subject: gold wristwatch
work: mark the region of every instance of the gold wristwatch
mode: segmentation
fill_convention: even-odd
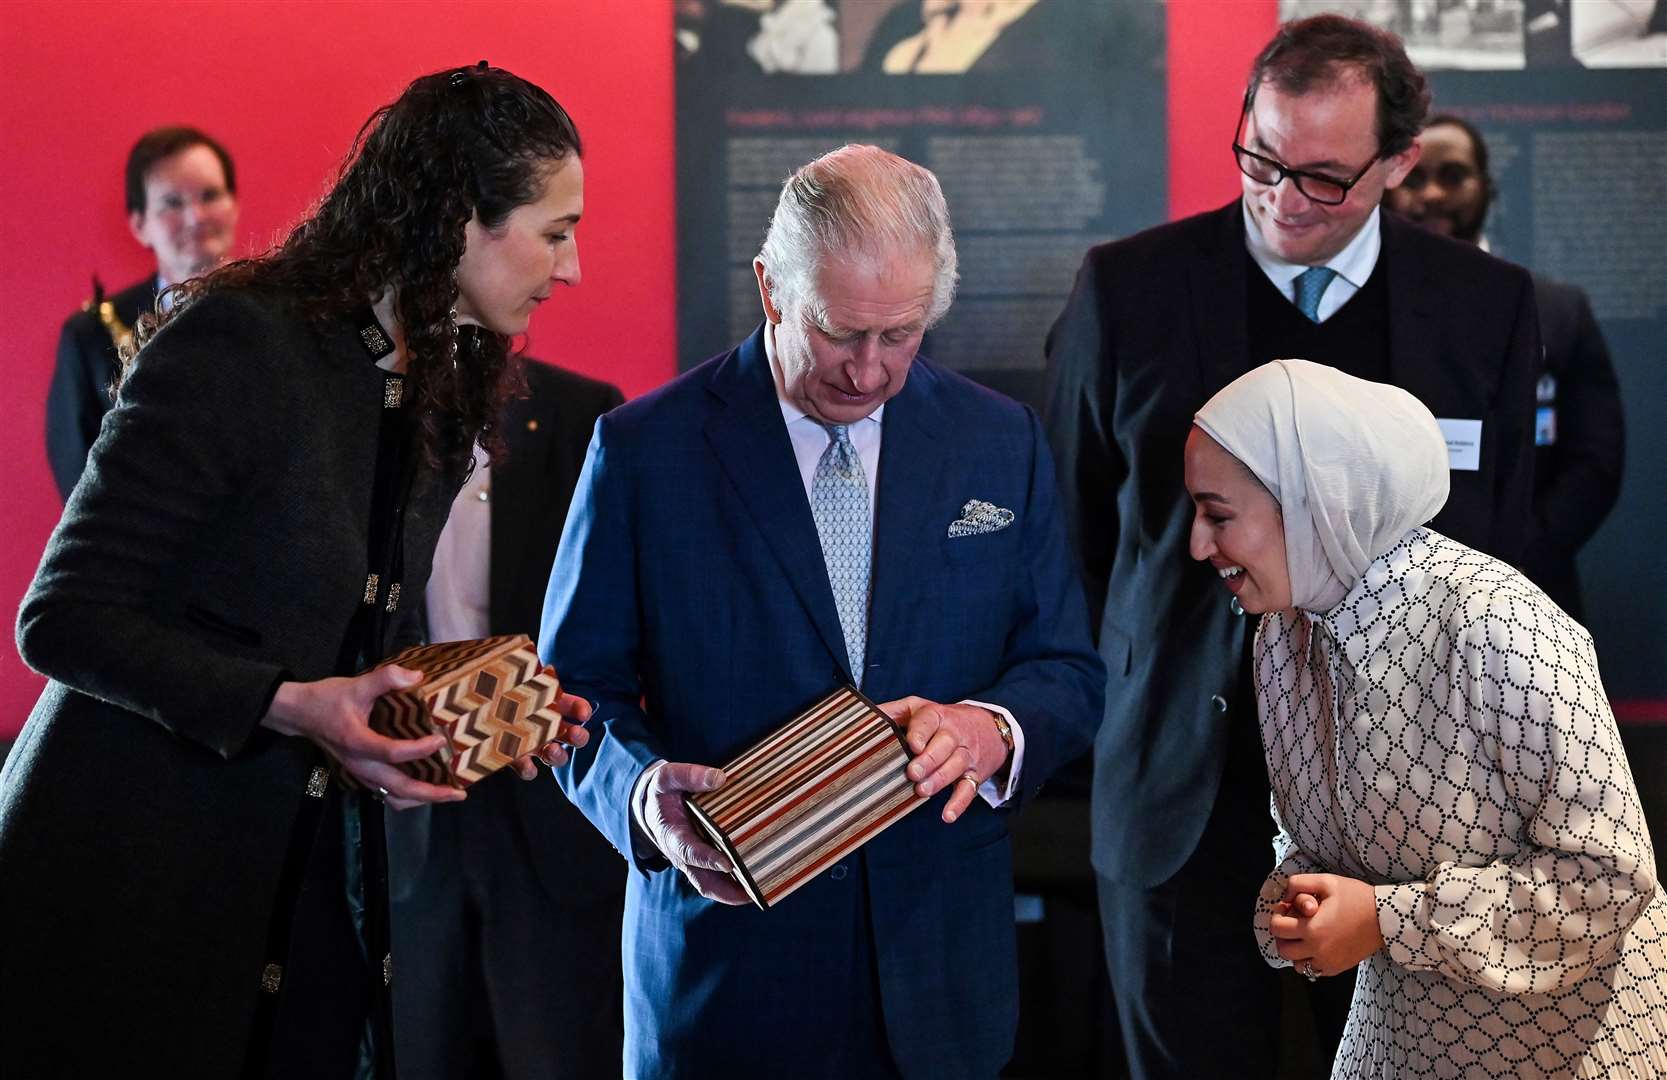
[[[994,721],[999,735],[1006,748],[1006,756],[1002,766],[998,773],[1006,769],[1011,763],[1015,748],[1015,743],[1010,724],[1004,715],[993,709],[987,709]]]

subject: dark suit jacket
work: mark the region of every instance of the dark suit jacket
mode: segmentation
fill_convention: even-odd
[[[491,469],[489,600],[489,633],[537,636],[545,586],[596,419],[625,400],[617,387],[531,360],[525,364],[528,396],[508,401],[501,421],[509,458]],[[550,899],[578,906],[624,892],[625,868],[617,854],[547,776],[525,783],[504,775],[491,780],[494,806],[505,800],[513,804],[531,861]],[[472,812],[477,799],[454,807],[419,807],[388,816],[391,886],[397,898],[412,889],[429,851],[428,819],[432,813]]]
[[[540,652],[567,675],[569,689],[600,703],[590,743],[560,775],[572,799],[621,851],[631,851],[630,787],[655,758],[721,764],[850,675],[832,591],[759,331],[742,344],[599,422],[549,586]],[[979,801],[952,827],[940,822],[941,795],[770,911],[725,907],[697,896],[680,873],[637,863],[626,896],[627,1076],[788,1076],[837,1057],[851,1017],[883,1016],[893,1055],[905,1075],[993,1076],[1012,1052],[1018,995],[1006,817]],[[1009,707],[1026,735],[1023,783],[1030,790],[1086,746],[1099,711],[1103,674],[1089,642],[1040,423],[1023,407],[919,359],[884,411],[864,692],[877,701],[913,694],[950,703],[968,697]],[[1014,523],[1002,531],[951,540],[947,528],[974,497],[1014,510]],[[859,982],[863,954],[877,958],[878,972]]]
[[[61,497],[66,501],[84,469],[89,449],[97,437],[103,417],[112,408],[111,388],[119,366],[116,346],[96,310],[84,309],[69,317],[63,325],[58,344],[54,372],[47,396],[46,439],[48,460]],[[127,327],[133,327],[141,314],[153,309],[157,295],[157,278],[153,275],[108,298],[117,316]]]
[[[1095,750],[1093,860],[1100,874],[1132,885],[1151,886],[1170,878],[1197,845],[1223,773],[1229,710],[1255,708],[1239,672],[1250,627],[1210,569],[1188,557],[1192,511],[1182,480],[1182,449],[1194,413],[1211,395],[1251,367],[1246,318],[1247,260],[1239,202],[1090,250],[1066,307],[1049,336],[1050,392],[1049,427],[1059,465],[1067,514],[1088,583],[1090,615],[1109,674],[1106,713]],[[1376,272],[1387,272],[1391,380],[1419,397],[1437,417],[1483,420],[1480,469],[1451,474],[1453,492],[1433,527],[1456,539],[1510,561],[1518,560],[1530,510],[1532,385],[1541,349],[1528,273],[1463,244],[1441,238],[1386,212],[1382,218],[1382,252]]]
[[[117,1075],[142,1062],[167,1062],[180,1077],[236,1076],[249,1038],[286,851],[314,769],[328,764],[315,744],[259,726],[278,682],[331,677],[367,576],[367,535],[385,380],[364,353],[351,321],[321,335],[279,295],[249,293],[211,294],[160,331],[135,367],[67,505],[18,615],[18,647],[25,662],[50,680],[0,775],[0,923],[30,929],[11,938],[0,960],[0,1006],[6,1017],[6,1062],[21,1075]],[[405,516],[405,603],[418,596],[459,478],[420,477]],[[97,1038],[88,1037],[87,1016],[97,1016]]]
[[[1535,448],[1533,519],[1522,570],[1571,616],[1584,620],[1575,557],[1613,508],[1620,492],[1624,458],[1624,420],[1618,383],[1605,341],[1583,290],[1535,274],[1534,280],[1544,351],[1542,374],[1554,379],[1554,403],[1539,406],[1555,410],[1555,441]]]

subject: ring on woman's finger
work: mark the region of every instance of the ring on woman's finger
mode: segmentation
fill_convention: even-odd
[[[1317,981],[1318,975],[1314,968],[1311,960],[1303,962],[1299,972],[1309,981],[1313,982]]]

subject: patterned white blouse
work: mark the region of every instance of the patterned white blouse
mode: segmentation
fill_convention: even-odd
[[[1416,529],[1381,557],[1329,614],[1264,616],[1255,641],[1256,686],[1275,817],[1275,869],[1262,889],[1254,919],[1258,942],[1270,965],[1284,966],[1267,928],[1290,874],[1328,871],[1374,884],[1384,948],[1362,965],[1333,1077],[1667,1077],[1667,900],[1657,882],[1650,839],[1587,632],[1511,567],[1426,529]]]

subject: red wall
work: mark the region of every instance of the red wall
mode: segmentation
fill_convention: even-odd
[[[61,507],[43,458],[43,405],[60,321],[87,297],[94,271],[113,289],[128,285],[151,268],[125,229],[120,178],[125,153],[138,132],[166,121],[196,124],[223,140],[238,158],[244,249],[257,251],[283,232],[322,188],[362,120],[418,73],[485,58],[547,87],[576,117],[586,141],[587,210],[579,235],[584,279],[581,290],[560,294],[534,318],[530,347],[533,354],[617,382],[631,395],[659,384],[675,371],[673,220],[673,97],[670,0],[567,0],[534,4],[492,0],[463,3],[86,2],[11,0],[0,17],[0,131],[8,142],[7,167],[0,171],[0,314],[7,338],[4,394],[0,396],[0,454],[13,465],[0,497],[0,602],[6,644],[0,644],[0,739],[15,735],[41,687],[9,644],[11,621]],[[1275,25],[1275,0],[1172,0],[1170,7],[1171,208],[1177,215],[1220,204],[1238,187],[1225,147],[1247,61]]]
[[[1219,207],[1240,191],[1239,173],[1231,158],[1231,141],[1248,71],[1257,51],[1273,34],[1278,24],[1277,0],[1170,0],[1168,11],[1169,203],[1171,219]]]

